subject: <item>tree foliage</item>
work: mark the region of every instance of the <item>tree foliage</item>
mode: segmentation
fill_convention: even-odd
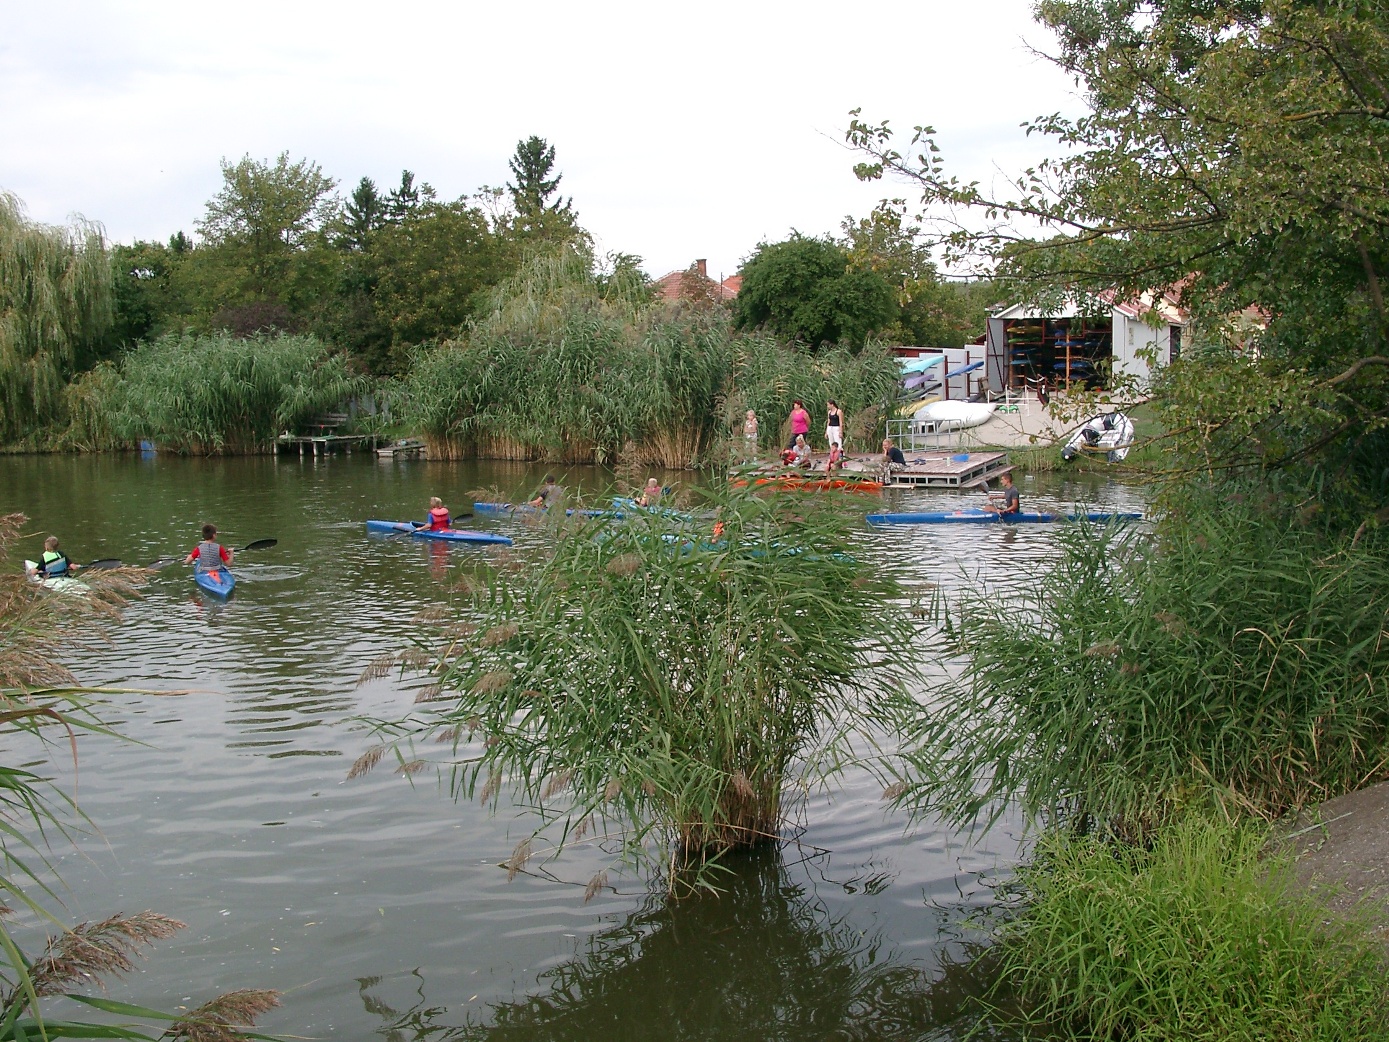
[[[742,267],[743,283],[734,303],[735,322],[741,328],[761,328],[781,336],[801,341],[813,348],[842,343],[859,349],[870,336],[883,330],[895,319],[897,308],[893,286],[885,276],[869,267],[851,265],[849,252],[829,238],[814,238],[795,233],[780,243],[761,243]]]
[[[1013,192],[997,197],[948,175],[931,127],[916,127],[906,153],[896,150],[890,125],[853,118],[848,140],[867,155],[856,171],[862,178],[903,177],[920,189],[932,237],[956,257],[979,254],[1038,301],[1066,292],[1112,290],[1134,299],[1176,287],[1198,340],[1219,349],[1241,317],[1256,319],[1258,361],[1245,352],[1245,383],[1266,384],[1256,423],[1238,423],[1233,445],[1246,449],[1249,438],[1282,443],[1286,451],[1264,455],[1259,465],[1300,469],[1310,489],[1331,478],[1352,491],[1367,483],[1379,485],[1369,507],[1381,506],[1388,489],[1357,462],[1384,453],[1389,397],[1384,358],[1389,321],[1380,278],[1389,260],[1389,12],[1383,4],[1343,0],[1314,4],[1286,0],[1044,0],[1037,14],[1061,41],[1055,61],[1079,80],[1090,111],[1076,119],[1053,114],[1028,128],[1055,139],[1061,154],[1018,177]],[[1342,392],[1337,404],[1316,423],[1288,423],[1272,387],[1294,369]],[[1213,386],[1198,410],[1170,417],[1175,427],[1202,427],[1218,437],[1240,416],[1237,400]],[[1038,225],[1049,238],[1032,238]]]
[[[28,220],[17,197],[0,191],[0,443],[8,443],[62,419],[64,386],[76,371],[95,360],[112,320],[112,274],[101,228],[81,220],[66,228],[43,226]]]

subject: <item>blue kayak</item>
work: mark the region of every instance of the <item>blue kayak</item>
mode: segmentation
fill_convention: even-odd
[[[236,581],[234,576],[226,566],[214,572],[209,572],[194,569],[194,581],[201,590],[215,597],[226,598],[230,596],[235,587]]]
[[[398,522],[375,520],[367,520],[366,527],[368,532],[386,534],[409,534],[416,538],[457,542],[505,545],[512,545],[513,541],[507,536],[470,530],[447,529],[431,530],[416,522]]]
[[[865,518],[870,525],[877,526],[919,524],[981,524],[998,523],[1009,524],[1032,523],[1048,523],[1064,521],[1087,521],[1101,523],[1138,520],[1143,516],[1139,513],[1080,512],[1064,514],[1023,511],[1003,514],[977,509],[967,509],[950,512],[905,512],[870,514]]]
[[[475,514],[502,516],[520,514],[535,514],[542,515],[548,513],[548,508],[542,507],[536,507],[529,504],[517,504],[490,502],[475,502],[472,507]],[[577,510],[570,508],[565,510],[566,516],[571,516],[577,513],[583,516],[611,516],[613,512],[593,509],[585,509]]]

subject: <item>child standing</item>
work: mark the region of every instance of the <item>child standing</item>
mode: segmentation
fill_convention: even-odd
[[[198,572],[220,573],[223,566],[231,566],[233,558],[232,551],[216,542],[217,530],[211,523],[202,525],[202,540],[189,554],[184,560],[185,564],[195,564]]]

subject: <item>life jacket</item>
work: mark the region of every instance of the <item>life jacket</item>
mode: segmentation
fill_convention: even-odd
[[[442,507],[438,508],[431,508],[428,513],[430,530],[447,530],[450,526],[450,515],[448,509]]]
[[[196,549],[195,570],[199,572],[216,572],[221,570],[224,564],[223,557],[223,547],[216,541],[203,540],[199,542]]]
[[[54,576],[66,574],[69,569],[70,561],[61,551],[49,551],[45,550],[41,556],[39,572],[44,576]]]

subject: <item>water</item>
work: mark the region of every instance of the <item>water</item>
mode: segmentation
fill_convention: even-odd
[[[278,547],[238,559],[238,592],[224,605],[199,594],[181,565],[161,571],[105,643],[73,649],[69,662],[82,681],[141,689],[107,698],[106,715],[133,743],[83,737],[78,774],[60,753],[43,769],[76,793],[100,832],[51,843],[70,923],[151,908],[187,922],[114,997],[165,1008],[194,1005],[227,988],[258,986],[282,989],[285,1005],[262,1020],[263,1030],[322,1039],[956,1039],[962,1000],[986,984],[967,962],[978,935],[963,920],[987,904],[1020,855],[1017,824],[1007,821],[974,842],[928,821],[909,831],[902,816],[886,813],[878,784],[862,773],[805,807],[804,826],[781,847],[741,861],[727,895],[671,906],[630,874],[585,906],[582,887],[607,858],[582,845],[510,882],[500,865],[533,821],[506,806],[495,815],[452,798],[430,773],[403,779],[386,764],[348,783],[346,772],[370,742],[354,718],[406,714],[423,679],[394,675],[358,686],[357,677],[378,655],[408,646],[417,612],[448,600],[451,580],[485,549],[366,537],[363,520],[421,517],[430,494],[463,511],[479,486],[497,486],[511,500],[530,493],[544,472],[508,464],[381,463],[363,456],[318,461],[0,457],[0,513],[26,512],[33,532],[56,532],[75,561],[117,557],[136,564],[186,552],[209,519],[232,547],[274,536]],[[865,536],[874,553],[907,555],[925,579],[952,588],[1002,577],[1023,581],[1045,567],[1055,539],[1048,526],[885,529]],[[1042,476],[1022,480],[1024,505],[1142,509],[1136,492],[1116,484]],[[954,509],[959,497],[915,491],[887,496],[889,509]],[[599,485],[606,474],[574,471],[566,483]],[[922,659],[938,667],[941,652],[924,641]],[[508,522],[480,519],[476,527],[512,531]],[[18,548],[29,557],[41,535]]]

